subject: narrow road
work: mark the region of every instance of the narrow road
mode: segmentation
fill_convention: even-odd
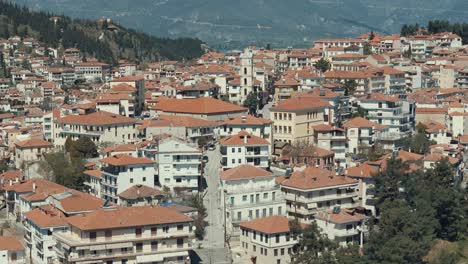
[[[221,194],[219,177],[221,156],[219,150],[219,146],[216,146],[216,149],[212,151],[207,151],[208,161],[205,167],[205,177],[207,185],[207,189],[205,191],[204,204],[207,209],[208,218],[207,216],[208,225],[206,229],[205,239],[202,243],[203,250],[196,249],[196,251],[201,259],[202,263],[210,263],[214,264],[231,263],[229,254],[227,248],[224,247],[224,213],[223,202],[221,199]]]

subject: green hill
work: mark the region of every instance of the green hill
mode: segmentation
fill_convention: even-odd
[[[18,35],[22,37],[33,37],[51,47],[60,48],[66,48],[75,47],[89,55],[110,63],[115,63],[120,59],[126,59],[134,61],[153,61],[164,58],[174,60],[189,59],[203,55],[202,41],[192,38],[179,38],[175,39],[159,38],[124,27],[114,23],[110,24],[104,20],[97,21],[82,19],[75,19],[65,16],[58,16],[41,11],[32,11],[27,8],[0,0],[0,38],[7,38],[14,35]],[[53,17],[59,17],[58,21],[51,18]]]

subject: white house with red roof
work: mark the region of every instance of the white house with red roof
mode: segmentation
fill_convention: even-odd
[[[37,161],[41,160],[43,154],[48,152],[53,149],[53,144],[47,141],[41,139],[37,139],[33,138],[27,140],[15,142],[15,154],[14,159],[16,168],[24,168],[21,166],[27,166]]]
[[[263,138],[258,137],[245,131],[242,131],[237,134],[230,136],[220,140],[220,151],[222,155],[221,165],[223,169],[227,169],[235,167],[242,164],[250,164],[264,169],[269,168],[269,160],[271,152],[271,146],[270,142]]]
[[[245,115],[237,117],[226,120],[220,124],[216,129],[216,134],[221,137],[225,137],[229,136],[234,135],[242,131],[245,131],[255,136],[263,138],[267,140],[271,143],[273,143],[273,138],[272,127],[273,121],[268,119],[257,117],[250,115]]]
[[[328,170],[312,167],[307,167],[304,169],[295,171],[291,174],[287,174],[282,178],[278,179],[281,185],[281,189],[285,195],[287,215],[291,218],[297,218],[300,222],[309,223],[314,219],[318,212],[333,209],[334,207],[347,208],[351,208],[358,205],[358,181],[345,176],[335,175],[335,173]]]
[[[11,236],[0,236],[0,263],[9,264],[22,264],[26,263],[26,259],[25,250],[24,246],[18,238]]]
[[[246,257],[246,262],[260,263],[283,264],[290,263],[294,248],[298,244],[298,239],[291,232],[289,223],[290,219],[284,216],[274,215],[240,223],[241,234],[240,238],[241,244],[241,255]]]
[[[226,206],[225,210],[228,236],[231,237],[231,242],[236,241],[239,234],[239,223],[245,221],[251,220],[274,215],[285,215],[285,202],[279,186],[273,173],[251,165],[244,164],[227,170],[222,172],[220,176],[222,192],[222,197]]]
[[[108,200],[114,203],[120,203],[120,199],[118,195],[122,192],[135,185],[145,185],[151,187],[155,187],[155,179],[156,171],[154,161],[148,158],[140,157],[135,157],[124,154],[119,154],[99,160],[102,165],[101,172],[100,190],[101,198]]]

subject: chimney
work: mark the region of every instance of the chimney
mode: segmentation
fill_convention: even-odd
[[[246,123],[246,116],[243,115],[241,118],[241,121],[242,123]]]
[[[244,139],[244,144],[247,144],[248,140],[248,138],[246,134],[243,139]]]
[[[36,184],[37,183],[33,182],[32,187],[32,191],[35,192],[36,190]]]

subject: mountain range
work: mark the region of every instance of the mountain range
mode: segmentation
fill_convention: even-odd
[[[315,39],[329,37],[347,37],[370,31],[382,33],[397,33],[403,24],[415,23],[426,24],[427,20],[444,19],[453,22],[463,22],[468,14],[468,0],[462,0],[234,0],[90,0],[15,0],[14,2],[36,9],[49,10],[74,17],[87,18],[109,17],[123,25],[162,37],[197,37],[213,47],[220,49],[240,48],[246,45],[253,45],[292,46],[298,47],[307,46]]]

